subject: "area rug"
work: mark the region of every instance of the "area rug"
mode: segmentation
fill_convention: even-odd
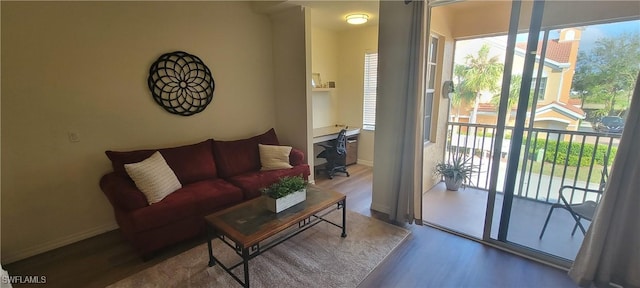
[[[318,224],[254,258],[249,263],[251,287],[355,287],[411,233],[405,229],[347,210],[347,238],[340,238],[341,229],[324,222]],[[208,259],[207,245],[203,244],[113,284],[109,287],[238,287],[241,286],[219,266],[207,267]],[[239,262],[240,258],[227,246],[216,238],[213,245],[214,254],[227,265]],[[341,210],[330,213],[327,218],[337,223],[341,223]],[[243,269],[241,265],[233,270],[243,280]]]

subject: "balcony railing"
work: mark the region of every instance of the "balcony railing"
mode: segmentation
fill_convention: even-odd
[[[548,203],[556,203],[559,198],[559,188],[564,185],[594,189],[602,189],[614,158],[621,134],[612,134],[533,128],[526,129],[523,142],[517,170],[517,180],[514,195]],[[503,192],[507,165],[506,159],[514,156],[509,154],[513,127],[506,127],[503,142],[499,149],[494,149],[497,126],[493,125],[458,123],[448,123],[448,128],[445,159],[451,159],[454,153],[462,153],[471,158],[471,164],[478,168],[472,176],[472,182],[469,186],[485,190],[489,189],[491,167],[496,164],[492,161],[493,150],[499,151],[501,160],[497,181],[498,192]],[[599,196],[594,193],[586,194],[578,190],[573,190],[568,200],[572,203],[594,200]]]

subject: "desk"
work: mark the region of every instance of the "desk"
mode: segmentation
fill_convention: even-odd
[[[347,138],[347,149],[346,164],[349,165],[357,163],[357,139],[360,132],[360,128],[347,128],[346,136]],[[339,133],[345,126],[329,126],[327,127],[322,127],[313,129],[313,143],[316,144],[322,143],[331,140],[336,139]],[[319,145],[314,145],[314,155],[317,155],[324,148],[317,146]],[[315,166],[319,166],[325,163],[319,159],[318,159]]]
[[[313,143],[315,144],[326,141],[336,139],[340,131],[345,127],[343,126],[329,126],[327,127],[322,127],[313,129]],[[346,136],[349,138],[353,136],[357,137],[360,132],[360,128],[347,128]]]

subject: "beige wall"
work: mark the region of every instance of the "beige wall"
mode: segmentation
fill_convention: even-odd
[[[366,52],[377,52],[378,40],[378,28],[377,25],[346,30],[339,33],[339,80],[337,86],[340,93],[338,109],[338,119],[343,123],[349,126],[356,127],[362,127],[363,112],[364,74],[364,56]],[[373,166],[374,144],[374,131],[361,130],[358,145],[358,163]]]
[[[547,104],[555,101],[559,101],[563,81],[570,81],[564,78],[565,70],[555,70],[548,66],[543,66],[543,78],[547,78],[546,86],[545,90],[545,94],[543,98],[538,100],[537,104]],[[524,71],[524,58],[522,54],[518,54],[513,58],[512,75],[522,75]],[[538,72],[538,63],[534,64],[533,77],[535,78]],[[533,82],[531,88],[534,89]]]
[[[312,27],[311,32],[311,59],[312,57],[311,72],[320,74],[322,82],[335,81],[340,83],[338,76],[338,63],[340,50],[339,49],[337,32],[330,30],[316,27]],[[312,92],[313,114],[313,128],[325,127],[337,124],[344,124],[339,121],[338,115],[338,111],[340,104],[340,89],[335,89],[331,91]],[[313,10],[310,17],[314,17]]]
[[[273,63],[277,63],[273,71],[275,87],[275,110],[276,124],[279,140],[300,149],[307,155],[312,151],[311,116],[311,89],[309,76],[311,63],[310,54],[310,40],[311,42],[309,19],[309,11],[301,7],[297,6],[276,13],[271,15],[273,36]],[[308,157],[308,163],[312,164],[313,157]]]
[[[110,2],[2,2],[2,109],[1,113],[2,133],[2,237],[1,250],[3,264],[116,228],[110,205],[98,186],[100,176],[112,169],[104,153],[107,149],[123,150],[186,144],[209,138],[232,139],[254,135],[276,126],[272,43],[272,26],[267,16],[253,13],[247,2]],[[210,68],[216,81],[216,88],[212,104],[202,113],[189,117],[176,116],[166,112],[153,101],[146,84],[149,66],[160,54],[177,50],[183,50],[199,56]],[[295,145],[306,145],[294,137],[298,130],[306,131],[304,121],[292,121],[303,127],[276,127],[282,139]],[[296,86],[280,102],[293,101],[295,106],[305,105],[305,88]],[[80,141],[71,143],[66,134],[71,131],[79,133]],[[287,81],[306,83],[302,70],[300,78]],[[297,55],[295,66],[304,62],[304,55]],[[288,120],[279,118],[278,124]],[[306,117],[297,114],[290,117]]]
[[[543,71],[546,75],[547,81],[545,89],[544,97],[542,100],[538,99],[538,104],[543,104],[550,103],[556,101],[564,102],[566,105],[566,102],[560,100],[562,92],[562,88],[566,82],[571,83],[570,79],[566,79],[566,74],[569,74],[564,70],[560,71],[558,70],[554,71],[550,67],[545,66]],[[535,65],[534,72],[535,70],[537,74],[538,65]],[[532,89],[536,88],[532,85]]]
[[[441,96],[441,91],[444,81],[452,80],[452,73],[454,50],[454,40],[451,34],[452,22],[452,14],[449,8],[445,6],[433,8],[431,14],[431,25],[430,29],[434,35],[438,36],[439,41],[435,91],[434,100],[432,108],[432,117],[430,143],[425,143],[423,154],[423,192],[427,191],[441,180],[433,174],[435,165],[443,159],[446,140],[446,126],[449,109],[449,100]]]
[[[475,38],[481,36],[490,36],[498,34],[506,34],[508,30],[509,20],[511,12],[511,3],[508,1],[476,1],[474,2],[465,2],[453,4],[445,7],[452,9],[452,25],[451,30],[452,34],[456,39],[471,38]],[[522,21],[520,23],[527,23]]]

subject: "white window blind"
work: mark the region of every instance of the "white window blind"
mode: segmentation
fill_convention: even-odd
[[[364,74],[364,90],[363,113],[363,129],[370,130],[375,130],[376,99],[377,91],[377,79],[378,53],[365,53]]]

